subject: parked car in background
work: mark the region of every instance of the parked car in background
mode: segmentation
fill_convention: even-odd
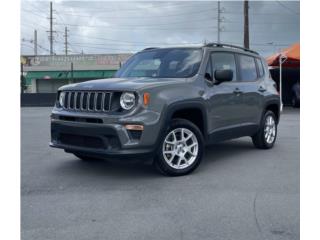
[[[212,43],[199,47],[148,48],[132,56],[119,70],[113,79],[96,80],[63,86],[58,91],[56,104],[51,114],[51,146],[61,148],[83,160],[89,160],[93,158],[101,158],[139,156],[149,156],[154,158],[154,166],[163,174],[177,176],[190,173],[199,166],[205,149],[205,145],[239,137],[250,136],[255,147],[262,149],[271,149],[277,138],[277,127],[280,117],[280,97],[275,87],[275,83],[270,77],[266,61],[256,52],[233,45]]]
[[[295,108],[299,108],[300,106],[300,82],[295,83],[292,87],[292,101],[291,99],[292,103],[292,106]]]

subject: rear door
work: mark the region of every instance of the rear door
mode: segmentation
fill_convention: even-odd
[[[260,116],[261,108],[263,101],[263,93],[265,89],[263,85],[263,80],[264,74],[262,65],[259,68],[259,64],[263,64],[260,59],[250,55],[241,54],[237,54],[237,63],[239,71],[239,88],[241,92],[241,109],[242,107],[241,116],[241,121],[243,124],[250,125],[258,124],[260,120]]]

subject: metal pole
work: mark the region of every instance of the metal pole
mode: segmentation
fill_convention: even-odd
[[[217,32],[218,30],[217,37],[218,37],[217,42],[220,43],[220,20],[221,22],[220,15],[220,1],[218,1],[218,17],[217,22],[218,20]]]
[[[250,45],[249,47],[249,13],[248,15],[249,4],[247,0],[245,0],[244,3],[244,48],[245,48],[249,49]]]
[[[24,92],[24,83],[23,68],[23,62],[21,62],[20,65],[20,73],[21,71],[20,78],[21,92],[22,95]]]
[[[65,55],[68,55],[68,40],[67,42],[68,35],[68,31],[66,26],[65,28]]]
[[[280,73],[279,78],[279,86],[280,102],[280,109],[282,112],[282,55],[280,55],[279,60],[279,75]]]
[[[53,20],[52,11],[53,13],[52,8],[52,2],[50,2],[50,34],[49,32],[50,36],[49,34],[50,46],[50,55],[53,55]]]
[[[280,102],[280,108],[281,112],[283,110],[282,91],[282,64],[286,61],[287,57],[281,54],[280,53],[279,60],[279,86]]]
[[[34,30],[34,55],[37,56],[37,30]]]
[[[73,66],[73,62],[71,62],[71,80],[73,84],[73,70],[74,72]]]

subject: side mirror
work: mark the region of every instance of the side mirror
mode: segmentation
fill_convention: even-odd
[[[204,78],[209,81],[212,82],[213,80],[213,79],[211,75],[212,74],[206,73],[205,72]]]
[[[229,69],[225,69],[227,70],[216,70],[214,74],[215,78],[215,80],[216,80],[218,84],[222,82],[232,81],[233,77],[233,71]]]

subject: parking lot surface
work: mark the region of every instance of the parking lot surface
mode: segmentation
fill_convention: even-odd
[[[63,150],[49,148],[48,144],[50,136],[50,122],[49,117],[51,108],[21,108],[21,223],[22,239],[34,240],[57,239],[62,240],[103,239],[120,240],[183,239],[198,240],[207,239],[253,240],[274,239],[299,239],[299,198],[300,194],[299,183],[299,110],[285,109],[280,121],[278,138],[273,150],[259,150],[254,148],[250,138],[242,138],[207,147],[204,160],[198,169],[191,175],[173,178],[160,175],[148,164],[144,163],[99,161],[83,162],[72,155],[64,153]]]

